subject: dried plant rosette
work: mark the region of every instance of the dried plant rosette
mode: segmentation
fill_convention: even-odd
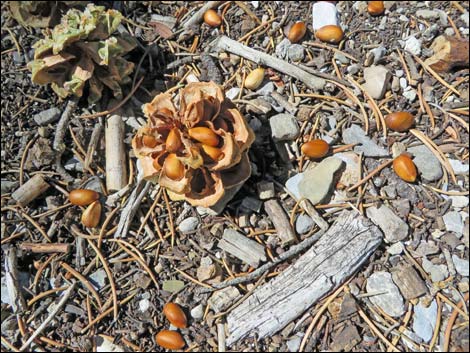
[[[118,10],[107,10],[103,7],[90,4],[84,10],[70,9],[63,17],[60,24],[56,26],[47,34],[45,38],[34,44],[35,50],[34,60],[27,65],[32,72],[32,82],[43,85],[50,84],[55,93],[62,98],[72,95],[80,98],[86,91],[88,95],[88,103],[95,103],[101,98],[104,87],[109,88],[117,99],[123,98],[121,86],[130,82],[130,75],[134,68],[134,64],[122,57],[136,47],[135,39],[125,32],[115,34],[123,16]]]
[[[251,169],[247,151],[254,140],[254,134],[242,115],[232,102],[226,98],[221,87],[212,82],[191,83],[179,91],[179,110],[174,104],[170,94],[165,93],[157,95],[152,102],[145,105],[143,110],[148,119],[147,125],[141,128],[134,137],[132,143],[135,154],[140,159],[144,176],[148,180],[157,182],[168,190],[172,200],[185,200],[194,206],[212,207],[239,188],[250,177]]]

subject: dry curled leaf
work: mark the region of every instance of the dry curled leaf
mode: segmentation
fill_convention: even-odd
[[[152,102],[145,105],[143,109],[148,119],[147,125],[140,129],[133,139],[132,144],[136,155],[141,161],[145,178],[159,183],[168,190],[171,197],[175,200],[185,200],[195,206],[209,207],[215,205],[229,189],[240,185],[251,175],[251,169],[247,152],[254,139],[254,134],[241,114],[230,100],[225,97],[221,87],[212,82],[190,83],[179,92],[180,100],[178,109],[173,102],[171,95],[166,93],[157,95]]]
[[[62,98],[72,95],[79,97],[88,91],[88,103],[95,103],[101,98],[104,87],[109,88],[115,97],[119,99],[123,97],[121,86],[130,82],[130,74],[134,68],[134,64],[126,60],[123,56],[135,48],[136,44],[135,39],[125,33],[114,33],[121,22],[122,14],[114,10],[107,10],[103,7],[90,4],[83,11],[72,9],[62,18],[61,23],[53,28],[45,38],[34,44],[35,50],[34,60],[27,65],[32,72],[32,82],[43,85],[50,83],[53,90]]]

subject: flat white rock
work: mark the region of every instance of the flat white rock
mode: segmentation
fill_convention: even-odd
[[[401,317],[405,312],[404,300],[400,293],[398,288],[392,280],[392,275],[388,272],[380,271],[372,274],[367,280],[366,289],[367,293],[373,294],[375,295],[369,297],[370,301],[382,309],[387,314],[393,317]]]

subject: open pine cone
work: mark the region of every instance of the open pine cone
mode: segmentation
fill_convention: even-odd
[[[114,33],[121,22],[122,14],[114,10],[107,10],[103,7],[90,4],[82,11],[75,9],[70,9],[62,19],[60,24],[54,27],[47,37],[35,43],[35,60],[31,61],[28,66],[32,72],[32,82],[43,85],[51,83],[52,88],[62,99],[72,94],[81,98],[86,88],[88,92],[88,102],[93,103],[101,99],[103,87],[108,87],[117,99],[122,98],[121,86],[130,82],[130,75],[135,65],[122,57],[136,47],[135,39],[126,33]]]
[[[179,91],[180,99],[179,110],[173,103],[170,94],[159,94],[149,103],[144,106],[143,110],[148,119],[147,125],[139,129],[132,142],[135,154],[141,160],[144,178],[157,182],[168,190],[172,200],[185,200],[194,206],[210,207],[216,204],[228,190],[241,185],[251,175],[251,168],[248,156],[248,149],[254,140],[254,133],[231,101],[225,97],[221,87],[212,82],[189,83],[189,85]]]

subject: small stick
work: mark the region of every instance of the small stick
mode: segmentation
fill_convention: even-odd
[[[187,30],[192,26],[197,24],[202,21],[203,18],[205,13],[210,9],[214,8],[221,4],[224,1],[209,1],[203,6],[194,14],[183,24],[183,29]]]
[[[361,308],[358,308],[358,312],[360,316],[364,319],[371,329],[384,343],[388,345],[388,348],[392,350],[394,352],[400,352],[380,331],[367,316]]]
[[[276,228],[278,237],[280,238],[283,244],[287,244],[296,241],[296,236],[294,231],[290,223],[285,211],[277,199],[272,199],[265,201],[264,206],[265,210],[269,217],[272,221],[275,228]]]
[[[13,191],[12,198],[17,201],[19,205],[23,207],[30,203],[38,197],[44,195],[45,191],[51,186],[44,180],[43,175],[37,174],[30,179],[25,183],[20,186],[14,193]]]
[[[25,351],[33,341],[37,338],[53,319],[55,319],[58,313],[66,303],[67,301],[74,291],[76,285],[75,281],[67,290],[65,290],[63,295],[61,299],[45,320],[22,346],[19,351]]]
[[[35,253],[68,253],[72,245],[68,243],[38,243],[24,242],[19,244],[19,248],[22,250]]]
[[[438,81],[444,86],[456,94],[460,97],[461,93],[452,86],[450,85],[435,72],[429,65],[424,62],[418,57],[414,55],[413,56],[418,63],[429,73]]]
[[[29,149],[34,142],[36,141],[39,136],[37,133],[28,143],[25,147],[22,155],[20,163],[20,167],[19,180],[20,186],[22,186],[24,182],[24,165]]]
[[[87,278],[74,269],[69,265],[64,262],[61,261],[60,264],[63,268],[75,277],[80,281],[81,281],[84,286],[89,290],[95,299],[100,309],[101,307],[102,309],[102,303],[98,294],[92,285]]]
[[[448,321],[444,336],[443,352],[447,352],[449,348],[450,341],[453,325],[457,317],[459,312],[458,311],[454,309]],[[457,307],[460,309],[463,305],[465,302],[469,300],[469,294],[468,292],[465,294],[464,301],[458,302]]]
[[[106,187],[109,192],[117,191],[123,188],[127,183],[126,154],[124,145],[125,131],[123,119],[119,114],[113,115],[107,120],[105,130],[106,154]]]
[[[325,79],[312,75],[285,61],[274,57],[265,53],[255,50],[225,36],[222,36],[214,42],[214,47],[220,50],[224,50],[242,57],[261,65],[269,66],[278,71],[295,78],[301,81],[310,88],[317,90],[322,89],[325,83]]]
[[[226,352],[225,329],[225,325],[222,323],[217,323],[217,330],[218,348],[218,352]]]

